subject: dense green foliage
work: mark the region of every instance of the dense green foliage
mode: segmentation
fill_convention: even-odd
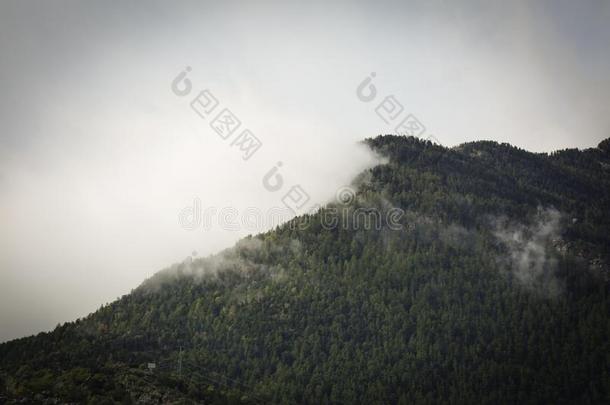
[[[450,149],[412,138],[384,136],[366,141],[372,148],[390,159],[357,178],[358,197],[347,205],[331,204],[314,214],[303,216],[268,233],[246,239],[216,256],[178,264],[161,272],[124,297],[81,320],[56,327],[54,331],[0,345],[0,397],[99,403],[105,402],[313,403],[610,403],[610,217],[610,154],[608,139],[594,149],[535,154],[494,142],[474,142]],[[397,206],[404,210],[400,230],[387,224],[369,229],[349,221],[360,208],[376,209],[384,215]],[[329,226],[328,218],[340,211],[338,226]],[[145,371],[148,361],[157,364],[153,372]]]

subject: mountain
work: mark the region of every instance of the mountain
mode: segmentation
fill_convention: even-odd
[[[354,193],[266,233],[245,238],[230,249],[208,258],[188,260],[157,273],[129,294],[81,319],[58,326],[54,331],[0,344],[0,402],[75,403],[401,403],[610,403],[610,138],[588,150],[566,149],[549,154],[531,153],[506,144],[484,141],[448,148],[418,139],[387,135],[364,141],[388,160],[354,179]]]

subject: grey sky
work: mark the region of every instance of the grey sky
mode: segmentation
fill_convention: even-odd
[[[536,151],[595,146],[610,133],[610,1],[465,2],[442,1],[398,2],[268,2],[155,2],[5,1],[0,2],[0,334],[0,341],[52,328],[55,324],[82,316],[135,287],[146,277],[196,250],[200,256],[215,252],[250,232],[218,229],[186,231],[178,225],[178,213],[198,196],[204,206],[268,209],[280,205],[281,194],[265,191],[260,179],[280,160],[286,185],[301,184],[311,196],[311,204],[327,202],[350,178],[376,160],[355,144],[363,138],[393,131],[373,112],[377,102],[391,94],[423,122],[428,131],[447,146],[478,139],[493,139]],[[188,101],[171,93],[170,83],[187,65],[193,67],[189,77],[195,90],[208,89],[264,142],[260,151],[247,162],[190,109]],[[379,96],[374,103],[364,103],[356,97],[356,87],[373,71]]]

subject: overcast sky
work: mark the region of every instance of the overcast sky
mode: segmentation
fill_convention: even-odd
[[[480,139],[492,139],[536,151],[595,146],[610,133],[610,1],[462,2],[451,1],[347,2],[196,2],[17,1],[1,0],[0,11],[0,341],[34,333],[84,315],[126,293],[156,271],[193,253],[203,256],[229,246],[253,229],[224,230],[214,218],[209,229],[186,230],[178,218],[198,197],[202,209],[234,207],[241,215],[249,208],[282,207],[281,197],[296,184],[310,195],[306,208],[329,200],[360,171],[378,161],[357,144],[362,138],[395,131],[374,112],[385,97],[392,96],[425,126],[424,138],[431,135],[447,146]],[[219,101],[218,109],[227,108],[263,143],[250,160],[209,126],[213,117],[200,118],[188,104],[205,88]],[[174,94],[171,82],[188,66],[192,90],[186,97]],[[278,162],[284,185],[279,191],[268,191],[261,180]],[[376,98],[368,103],[357,97],[356,87],[373,72]]]

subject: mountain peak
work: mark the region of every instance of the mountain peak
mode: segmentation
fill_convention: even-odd
[[[361,174],[355,199],[333,203],[263,234],[243,239],[234,247],[211,257],[185,261],[158,273],[131,293],[79,321],[67,323],[50,332],[0,345],[0,396],[14,401],[81,402],[315,403],[502,402],[604,402],[610,390],[606,359],[610,348],[609,291],[610,235],[610,181],[604,167],[591,158],[592,150],[539,154],[491,141],[469,142],[450,149],[418,138],[384,135],[364,141],[390,160]],[[598,147],[607,151],[607,140]]]

